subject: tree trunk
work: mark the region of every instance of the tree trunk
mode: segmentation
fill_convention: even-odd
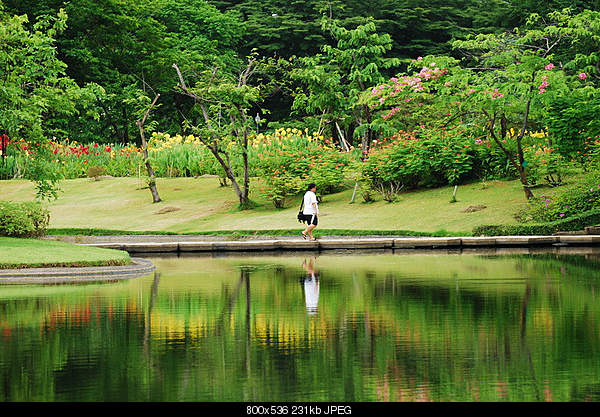
[[[243,194],[243,198],[244,202],[240,201],[240,204],[244,205],[249,202],[249,190],[250,186],[249,175],[248,147],[248,133],[247,128],[244,128],[243,151],[243,161],[244,177]]]
[[[143,127],[148,116],[161,94],[157,94],[154,99],[154,100],[146,112],[142,120],[137,121],[136,123],[139,129],[142,147],[145,163],[149,178],[149,182],[148,185],[152,195],[153,203],[157,203],[161,201],[161,199],[158,193],[156,185],[155,173],[150,163],[149,158],[148,149]]]
[[[530,102],[528,102],[523,130],[517,139],[518,162],[514,157],[509,150],[504,147],[495,132],[496,114],[492,117],[486,112],[483,113],[487,116],[490,123],[489,128],[490,135],[505,154],[509,160],[511,164],[519,174],[519,178],[522,184],[525,195],[528,200],[534,198],[534,196],[530,189],[530,186],[527,179],[523,165],[524,161],[523,156],[521,141],[524,130],[527,124],[526,122],[528,115]]]

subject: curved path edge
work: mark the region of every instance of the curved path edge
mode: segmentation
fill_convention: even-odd
[[[33,284],[94,282],[99,281],[112,281],[135,278],[152,273],[155,269],[154,264],[149,260],[141,258],[131,258],[132,262],[130,265],[116,266],[80,267],[36,268],[10,269],[0,270],[0,284],[22,283]]]

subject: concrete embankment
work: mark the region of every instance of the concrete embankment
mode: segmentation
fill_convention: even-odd
[[[568,246],[593,246],[600,245],[600,235],[574,235],[572,236],[508,236],[486,237],[420,237],[416,238],[398,237],[373,237],[365,238],[357,237],[323,238],[316,241],[309,241],[298,238],[275,238],[228,240],[216,239],[212,240],[206,236],[196,240],[190,236],[181,237],[173,236],[167,238],[156,239],[151,236],[105,237],[88,237],[75,243],[122,250],[132,253],[206,252],[293,251],[318,251],[342,249],[428,249],[461,248],[519,247]]]
[[[115,266],[87,267],[34,268],[12,269],[0,270],[0,284],[48,284],[71,283],[93,282],[102,281],[114,281],[135,278],[146,275],[155,270],[155,267],[151,261],[140,258],[132,258],[131,265]]]

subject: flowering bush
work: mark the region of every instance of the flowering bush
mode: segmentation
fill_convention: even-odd
[[[524,211],[518,214],[518,219],[523,222],[545,222],[565,219],[599,207],[600,199],[600,172],[595,172],[589,174],[584,178],[578,184],[551,192],[540,196],[529,201],[528,206]]]
[[[198,137],[191,135],[186,136],[178,135],[171,136],[167,133],[160,133],[156,132],[152,134],[148,144],[149,154],[152,164],[157,176],[162,177],[184,177],[197,176],[206,174],[217,175],[224,177],[225,173],[207,147],[203,145],[201,141]],[[241,171],[241,161],[237,158],[232,161],[232,167],[236,173]]]
[[[445,184],[456,184],[473,170],[473,145],[469,143],[462,130],[458,129],[427,129],[423,128],[412,132],[400,132],[387,140],[374,144],[363,167],[363,175],[373,189],[380,191],[386,200],[391,200],[395,190],[414,188],[420,186],[437,186]]]
[[[264,135],[260,134],[254,138],[252,144],[257,152],[257,172],[265,178],[265,184],[261,189],[262,194],[273,202],[276,207],[280,208],[284,206],[286,197],[297,194],[305,188],[308,183],[315,183],[319,194],[329,194],[340,190],[345,183],[344,170],[353,158],[353,154],[338,151],[332,144],[330,140],[314,133],[310,134],[305,130],[288,128],[276,130],[273,134]]]

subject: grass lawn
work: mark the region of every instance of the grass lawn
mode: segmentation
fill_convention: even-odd
[[[89,228],[134,231],[158,231],[178,233],[195,233],[211,231],[257,230],[262,231],[288,229],[300,230],[302,226],[295,220],[301,198],[290,200],[284,209],[275,209],[273,205],[255,192],[250,197],[259,205],[251,210],[237,210],[237,199],[231,187],[220,187],[216,178],[201,177],[197,178],[159,178],[156,183],[163,202],[152,205],[149,189],[141,189],[138,178],[111,178],[95,181],[88,179],[65,180],[61,184],[61,191],[58,200],[46,204],[51,212],[51,228]],[[450,203],[454,187],[447,187],[403,193],[396,203],[381,201],[365,204],[358,194],[354,204],[349,204],[352,193],[351,189],[325,197],[320,207],[319,229],[338,229],[372,231],[410,231],[431,233],[441,231],[469,235],[474,226],[485,224],[515,224],[514,213],[526,203],[519,181],[490,181],[485,188],[479,182],[458,187],[457,203]],[[4,200],[25,201],[35,198],[32,182],[21,180],[0,181],[0,194]],[[482,211],[464,212],[468,206],[487,206]],[[258,189],[256,178],[253,182],[254,191]]]
[[[0,237],[0,269],[11,268],[38,267],[71,266],[93,266],[116,265],[125,265],[130,263],[130,255],[126,252],[101,248],[82,246],[62,242],[31,239],[24,239]]]

